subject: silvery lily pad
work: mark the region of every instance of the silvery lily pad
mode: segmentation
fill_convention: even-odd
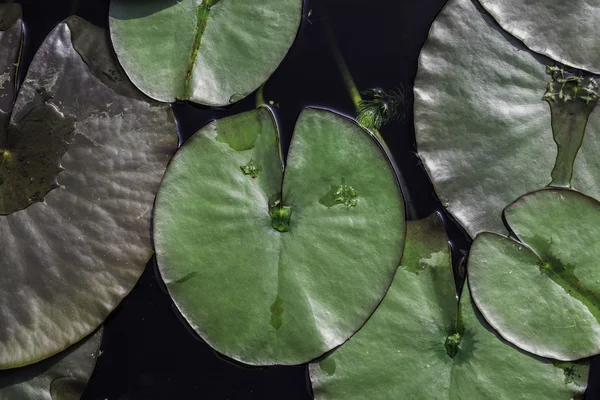
[[[562,186],[570,186],[595,197],[600,196],[600,157],[600,111],[593,107],[598,99],[588,102],[588,94],[597,94],[596,78],[577,71],[566,71],[554,61],[531,52],[520,42],[508,34],[473,0],[450,0],[436,19],[421,53],[415,87],[415,126],[418,151],[441,201],[472,237],[483,231],[506,233],[501,217],[503,208],[523,194],[539,189],[551,183]],[[579,90],[576,97],[561,90],[563,84]],[[574,131],[563,132],[565,127]]]
[[[14,368],[40,361],[69,347],[94,331],[135,285],[151,255],[150,224],[154,196],[168,162],[178,143],[176,127],[170,107],[146,100],[125,77],[112,55],[107,33],[73,16],[57,26],[44,41],[33,60],[17,98],[8,125],[1,129],[3,147],[0,153],[0,261],[3,276],[0,283],[0,369]],[[11,91],[1,93],[11,96]]]

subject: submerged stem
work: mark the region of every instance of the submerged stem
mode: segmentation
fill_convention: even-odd
[[[363,100],[343,55],[340,49],[334,33],[328,21],[327,14],[325,7],[319,3],[318,5],[325,21],[324,27],[326,36],[337,65],[345,84],[349,94],[353,102],[356,112],[360,111]],[[402,190],[406,206],[407,218],[413,220],[418,218],[416,210],[411,199],[407,184],[402,175],[401,171],[395,167],[397,177]],[[369,129],[380,141],[389,157],[391,158],[391,152],[380,132],[376,129]]]

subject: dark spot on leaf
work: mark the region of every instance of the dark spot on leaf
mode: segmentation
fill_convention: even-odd
[[[334,375],[336,371],[337,367],[336,362],[331,356],[319,362],[319,366],[321,370],[328,374],[330,376]]]
[[[587,380],[586,366],[584,365],[571,362],[560,362],[556,361],[552,363],[555,367],[563,369],[565,380],[565,384],[573,384],[581,386],[585,385]]]
[[[275,300],[270,309],[271,313],[270,325],[276,330],[280,329],[283,323],[283,317],[282,315],[284,310],[283,307],[284,302],[283,302],[282,298],[278,295]]]
[[[180,284],[184,283],[196,277],[199,273],[196,271],[194,271],[175,281],[175,283]]]
[[[42,201],[48,192],[55,188],[56,176],[61,172],[60,161],[66,151],[74,133],[75,118],[63,116],[54,106],[44,104],[31,110],[20,120],[9,126],[7,137],[0,139],[0,215],[7,215],[22,209],[37,201]]]
[[[79,379],[63,377],[62,378],[58,378],[52,381],[50,385],[50,394],[52,400],[76,400],[80,399],[83,394],[88,383]]]

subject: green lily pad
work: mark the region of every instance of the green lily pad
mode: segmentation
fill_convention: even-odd
[[[507,400],[528,399],[560,399],[567,400],[583,398],[588,375],[588,365],[568,363],[557,364],[525,353],[505,342],[487,325],[471,301],[468,285],[464,285],[462,296],[458,308],[449,252],[442,221],[435,215],[426,219],[409,223],[403,260],[390,289],[379,307],[363,328],[346,343],[322,361],[310,365],[310,376],[315,396],[318,400],[337,399],[428,399],[483,399]]]
[[[159,101],[172,102],[176,100],[188,100],[210,106],[223,106],[240,100],[255,90],[270,77],[287,53],[295,38],[300,24],[302,12],[302,0],[201,0],[112,0],[110,7],[110,30],[115,51],[121,64],[134,84],[147,95]]]
[[[202,338],[218,351],[235,360],[252,365],[297,364],[308,362],[347,340],[371,315],[389,286],[402,254],[405,224],[403,200],[392,165],[376,139],[354,122],[331,112],[314,109],[303,110],[297,122],[290,149],[284,179],[277,125],[269,108],[262,108],[211,123],[201,130],[180,149],[169,166],[156,200],[154,234],[158,265],[171,295],[184,317]]]
[[[450,0],[436,19],[421,53],[415,85],[415,128],[419,154],[441,201],[472,237],[483,231],[506,233],[501,217],[503,208],[523,194],[539,189],[551,183],[563,186],[570,186],[595,197],[600,197],[600,122],[600,110],[581,96],[593,78],[578,75],[562,77],[554,61],[531,52],[520,42],[503,31],[500,26],[472,0]],[[559,91],[563,84],[579,87],[579,95],[574,99]],[[565,128],[574,130],[568,134],[560,131]],[[579,79],[575,85],[566,79]],[[568,109],[575,104],[575,112]]]
[[[519,347],[535,354],[561,360],[573,360],[600,354],[600,202],[573,190],[553,188],[534,192],[522,197],[506,208],[504,215],[509,228],[515,235],[517,240],[490,233],[483,233],[477,236],[470,252],[468,267],[469,279],[473,297],[486,319],[505,338]]]
[[[0,400],[17,400],[21,399],[34,400],[79,400],[83,393],[94,370],[99,354],[102,336],[102,329],[94,334],[60,353],[38,363],[23,367],[0,372]]]
[[[543,54],[565,64],[594,73],[600,73],[600,56],[598,52],[600,41],[596,34],[597,26],[600,21],[600,8],[597,3],[584,0],[563,1],[559,0],[524,1],[518,0],[480,0],[481,4],[499,23],[508,32],[522,41],[532,50],[538,53]]]
[[[5,146],[0,153],[0,236],[3,244],[0,248],[0,267],[3,273],[0,285],[0,369],[20,367],[45,359],[69,347],[94,331],[135,285],[152,253],[150,224],[154,197],[169,160],[177,147],[177,130],[170,107],[145,100],[123,74],[111,53],[108,33],[74,16],[60,24],[51,32],[35,55],[19,93],[6,130],[0,131]]]

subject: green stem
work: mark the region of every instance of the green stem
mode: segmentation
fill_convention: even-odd
[[[363,99],[353,78],[349,68],[341,51],[331,25],[327,22],[329,21],[325,7],[320,2],[318,6],[325,22],[324,27],[326,36],[337,65],[353,103],[357,112]],[[408,187],[399,169],[397,169],[397,176],[402,190],[406,205],[407,217],[410,220],[418,219],[418,215],[411,199]],[[381,134],[376,128],[370,131],[377,137],[384,147],[387,153],[391,155],[391,151]]]
[[[264,94],[264,84],[262,84],[259,88],[256,93],[256,108],[258,108],[268,105],[265,103]]]

